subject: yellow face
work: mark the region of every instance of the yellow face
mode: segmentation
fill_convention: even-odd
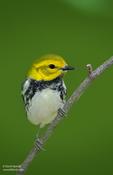
[[[73,68],[67,65],[67,64],[62,57],[55,55],[47,55],[41,58],[32,65],[32,67],[28,73],[28,77],[39,81],[41,80],[48,81],[52,80],[58,77],[63,75],[67,70],[72,70]]]

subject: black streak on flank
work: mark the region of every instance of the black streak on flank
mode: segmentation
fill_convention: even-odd
[[[35,94],[35,93],[39,91],[40,92],[44,89],[49,88],[53,90],[58,91],[60,94],[61,99],[64,100],[66,94],[66,90],[63,84],[63,81],[61,77],[59,77],[55,79],[50,81],[37,81],[32,79],[28,79],[25,81],[22,87],[22,91],[25,93],[22,93],[22,97],[23,97],[26,109],[28,110],[29,105],[32,99]],[[26,83],[26,81],[29,81],[29,84],[26,90],[23,89],[25,88],[24,85]]]

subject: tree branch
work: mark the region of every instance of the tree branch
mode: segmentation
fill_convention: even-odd
[[[24,175],[31,162],[32,162],[35,156],[38,155],[41,150],[43,150],[43,148],[42,148],[46,141],[47,141],[54,131],[55,128],[59,123],[66,115],[70,109],[72,105],[78,101],[80,97],[90,85],[94,79],[95,79],[100,75],[108,68],[113,65],[113,55],[111,58],[106,61],[95,70],[93,72],[92,67],[92,66],[93,65],[89,64],[86,66],[88,71],[88,77],[86,77],[82,83],[79,86],[73,93],[67,101],[64,106],[62,110],[59,110],[58,114],[51,124],[50,124],[45,132],[41,137],[36,139],[35,144],[29,153],[24,161],[21,165],[21,168],[18,170],[17,175]],[[38,147],[35,145],[38,144]]]

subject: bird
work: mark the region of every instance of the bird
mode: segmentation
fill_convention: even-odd
[[[52,54],[47,54],[49,55],[45,55],[38,59],[34,61],[34,62],[29,70],[25,79],[22,85],[21,93],[24,103],[25,108],[27,115],[28,120],[33,124],[42,128],[46,125],[51,123],[55,118],[58,113],[58,110],[63,108],[63,107],[65,103],[66,93],[66,87],[64,82],[63,79],[65,73],[70,70],[74,70],[74,67],[68,65],[64,59],[64,58],[58,55]]]

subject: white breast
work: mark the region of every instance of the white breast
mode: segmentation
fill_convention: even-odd
[[[60,93],[57,91],[52,90],[48,88],[46,89],[45,89],[40,92],[36,92],[36,93],[32,99],[29,109],[28,113],[27,111],[28,117],[28,118],[32,123],[36,125],[40,124],[40,127],[42,127],[46,124],[50,123],[55,117],[59,108],[62,108],[63,104],[63,102],[61,98],[60,97]]]

